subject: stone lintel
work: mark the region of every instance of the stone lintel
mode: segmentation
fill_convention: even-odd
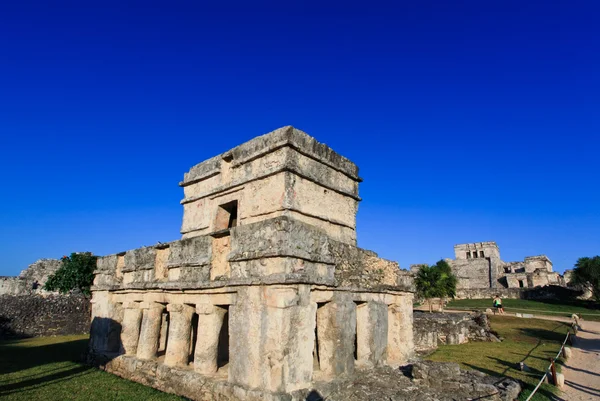
[[[196,304],[196,312],[200,315],[214,314],[217,310],[217,308],[215,305],[211,304]],[[223,308],[218,308],[221,309]]]
[[[177,304],[169,303],[166,308],[168,312],[183,313],[190,313],[190,314],[194,312],[195,308],[189,305],[183,304]]]
[[[138,306],[142,309],[164,309],[165,307],[165,305],[161,303],[155,302],[140,302],[140,306]]]
[[[264,297],[265,304],[270,307],[280,308],[284,309],[298,305],[300,300],[297,288],[283,287],[284,288],[270,287],[266,289]]]
[[[140,309],[141,307],[141,306],[140,302],[132,301],[125,301],[124,303],[123,301],[122,307],[125,309]]]

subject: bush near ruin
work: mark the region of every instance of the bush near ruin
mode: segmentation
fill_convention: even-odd
[[[572,279],[571,284],[580,285],[591,291],[594,299],[598,302],[600,302],[600,256],[595,256],[593,257],[583,257],[578,259],[575,265],[575,268],[572,273]]]
[[[90,252],[81,252],[79,253],[71,253],[70,257],[65,256],[61,259],[62,265],[56,272],[49,277],[44,287],[45,290],[52,291],[57,291],[64,295],[75,291],[79,291],[86,297],[90,295],[90,288],[93,282],[94,277],[93,273],[96,267],[97,257]]]

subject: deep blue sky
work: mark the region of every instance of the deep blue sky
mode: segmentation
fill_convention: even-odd
[[[496,240],[506,261],[519,260],[528,255],[547,254],[561,273],[579,257],[600,254],[599,172],[600,118],[600,12],[595,1],[475,1],[414,1],[393,5],[374,2],[276,2],[241,6],[231,1],[221,8],[201,2],[49,2],[5,1],[0,6],[0,275],[13,275],[39,258],[86,250],[106,254],[179,238],[182,191],[177,184],[192,165],[282,125],[295,125],[357,163],[362,177],[358,227],[359,245],[399,262],[402,267],[452,256],[455,243]]]

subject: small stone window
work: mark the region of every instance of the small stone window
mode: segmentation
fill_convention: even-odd
[[[239,201],[235,200],[219,206],[217,213],[215,224],[215,231],[219,232],[220,231],[228,230],[232,228],[237,226],[238,212],[238,202]]]
[[[479,254],[480,258],[484,258],[485,256],[484,255],[484,251],[483,250],[479,252]]]
[[[468,251],[466,253],[466,258],[469,259],[471,258],[471,253],[472,252]]]
[[[478,258],[478,254],[476,250],[474,251],[473,252],[473,258]]]
[[[519,287],[522,288],[524,287],[524,281],[522,280],[518,280],[519,284]]]

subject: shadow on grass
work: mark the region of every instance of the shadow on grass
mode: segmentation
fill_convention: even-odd
[[[504,379],[505,375],[495,371],[477,366],[472,364],[464,364],[474,370],[476,370],[486,374],[490,376],[498,377],[499,378],[497,383],[501,382]],[[542,387],[535,393],[549,400],[557,401],[561,400],[556,394],[549,390],[543,387]],[[518,380],[522,388],[522,392],[521,393],[519,399],[525,399],[527,395],[531,393],[537,384],[537,382],[535,385]],[[509,364],[508,362],[502,361],[505,364]],[[533,371],[530,373],[538,373]],[[541,373],[538,379],[541,378]],[[515,364],[510,364],[511,366]]]
[[[4,385],[0,385],[0,397],[6,395],[37,389],[51,384],[55,384],[62,381],[70,380],[77,376],[77,377],[89,374],[93,368],[85,365],[77,365],[69,369],[46,375],[34,378],[35,375],[29,376],[31,378],[14,383]],[[61,370],[59,369],[55,369],[52,371]]]
[[[23,370],[29,369],[37,366],[66,361],[79,362],[83,361],[83,356],[86,352],[88,339],[80,339],[67,342],[57,343],[35,346],[19,345],[20,340],[10,340],[0,342],[0,374],[13,373]]]
[[[550,341],[562,343],[565,337],[565,333],[554,331],[559,328],[564,326],[560,325],[552,331],[544,329],[526,328],[522,328],[518,330],[525,335],[530,337],[537,338],[539,342],[544,341]]]
[[[122,346],[120,340],[121,325],[112,319],[104,318],[95,318],[91,326],[91,340],[83,339],[60,342],[60,337],[54,343],[36,345],[36,341],[43,342],[48,340],[28,340],[16,339],[0,340],[0,398],[5,395],[36,389],[92,373],[94,369],[90,366],[83,364],[88,350],[88,344],[111,351],[115,357]],[[95,345],[93,339],[97,340]]]
[[[71,365],[54,367],[26,375],[14,375],[15,373],[40,366],[63,362],[81,362],[87,348],[88,339],[84,339],[37,346],[29,346],[25,343],[20,344],[22,340],[12,340],[0,341],[0,375],[13,374],[13,377],[0,381],[0,397],[6,395],[41,387],[47,384],[69,379],[76,375],[84,374],[92,368],[84,365]]]

